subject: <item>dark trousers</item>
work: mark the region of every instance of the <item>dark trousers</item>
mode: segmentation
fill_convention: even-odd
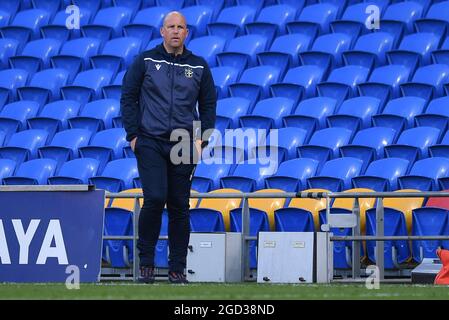
[[[139,235],[137,246],[139,252],[140,266],[154,266],[155,247],[160,233],[162,213],[166,203],[169,219],[168,229],[169,245],[169,271],[183,272],[186,266],[186,260],[190,231],[189,206],[189,200],[191,185],[191,177],[195,166],[190,160],[190,164],[173,164],[170,158],[170,151],[175,143],[139,136],[136,143],[135,151],[144,197],[144,203],[141,209],[138,225]]]

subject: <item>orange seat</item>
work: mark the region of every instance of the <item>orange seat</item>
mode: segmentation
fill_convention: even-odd
[[[326,199],[324,198],[319,199],[305,198],[293,198],[290,203],[288,207],[299,208],[311,212],[314,220],[315,230],[320,231],[319,216],[319,211],[326,208]],[[330,192],[329,190],[323,189],[308,189],[301,192]]]
[[[408,233],[411,234],[412,214],[412,210],[422,207],[424,201],[424,197],[418,197],[414,198],[383,198],[383,206],[395,209],[404,213],[406,221]],[[412,189],[404,189],[395,191],[393,191],[399,193],[406,192],[420,192],[420,190]]]
[[[134,211],[135,198],[113,198],[112,200],[111,207],[117,207],[125,209],[130,211]],[[134,189],[129,189],[121,191],[120,193],[142,193],[142,189],[140,188],[132,188]],[[140,198],[139,202],[141,208],[143,204],[143,198]]]
[[[283,208],[285,204],[286,198],[249,198],[248,203],[249,207],[252,208],[258,209],[267,213],[269,220],[270,228],[273,232],[275,229],[274,211],[278,209]],[[261,189],[254,192],[257,193],[285,193],[285,191],[278,189]]]

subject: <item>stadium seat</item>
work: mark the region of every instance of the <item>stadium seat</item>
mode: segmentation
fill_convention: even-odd
[[[414,197],[412,198],[384,198],[383,203],[385,208],[391,208],[404,213],[407,228],[407,232],[410,234],[411,230],[412,216],[412,210],[422,207],[424,201],[424,197]],[[418,195],[420,191],[416,189],[402,189],[400,190],[394,191],[398,193],[407,192],[417,192]]]
[[[111,99],[120,100],[121,94],[121,88],[123,79],[126,72],[126,70],[123,70],[116,75],[113,82],[109,85],[103,86],[102,91],[103,97],[106,99]],[[119,127],[114,124],[114,118],[113,121],[114,127]]]
[[[226,129],[237,128],[239,125],[239,117],[247,114],[250,106],[250,102],[248,99],[237,97],[232,97],[218,100],[216,108],[216,121],[215,128],[219,130],[223,137]]]
[[[350,157],[328,160],[323,166],[318,175],[307,179],[308,187],[311,188],[324,188],[336,192],[351,188],[351,178],[358,176],[361,172],[363,161],[359,159]]]
[[[93,184],[99,189],[104,189],[110,192],[119,192],[126,189],[131,189],[133,186],[133,179],[138,176],[137,164],[136,159],[130,158],[125,158],[111,161],[107,164],[101,176],[94,176],[89,179],[89,184]]]
[[[0,159],[0,183],[3,184],[2,181],[3,178],[5,178],[9,177],[13,175],[16,168],[16,164],[13,160],[7,159]]]
[[[327,122],[329,127],[339,127],[348,129],[353,131],[353,135],[360,129],[371,127],[371,117],[379,112],[381,106],[381,102],[378,98],[363,96],[349,99],[344,101],[336,113],[327,117]]]
[[[91,56],[90,60],[92,67],[97,69],[101,68],[110,70],[115,75],[120,71],[125,69],[130,66],[132,62],[136,55],[140,52],[141,48],[141,40],[137,38],[131,37],[122,37],[110,40],[105,44],[100,55]]]
[[[207,35],[206,34],[206,28],[207,24],[211,22],[213,13],[213,9],[207,5],[194,5],[196,6],[183,7],[180,11],[185,17],[188,25],[187,26],[189,29],[189,34],[186,40],[187,44],[189,38],[195,38]]]
[[[58,54],[62,43],[58,40],[52,39],[39,39],[27,43],[24,48],[21,54],[9,58],[9,61],[12,68],[17,68],[25,70],[30,73],[34,73],[40,70],[48,68],[50,65],[50,58]]]
[[[250,115],[244,115],[240,117],[240,127],[250,127],[259,129],[263,129],[268,131],[272,129],[282,127],[282,118],[285,116],[290,115],[293,109],[294,105],[294,100],[286,98],[278,97],[259,100]]]
[[[285,127],[297,127],[306,130],[307,134],[306,141],[308,141],[315,130],[326,128],[326,120],[327,116],[332,115],[336,109],[337,102],[335,99],[324,97],[313,97],[315,98],[306,99],[300,102],[292,115],[286,116],[283,119],[283,123]]]
[[[53,68],[61,68],[67,70],[69,73],[69,82],[71,83],[80,70],[86,70],[90,65],[90,57],[98,54],[100,50],[101,40],[86,37],[72,40],[64,43],[59,54],[51,57],[50,61]]]
[[[426,206],[427,207],[417,208],[412,211],[412,236],[444,236],[449,234],[448,225],[448,209]],[[423,258],[437,258],[436,253],[437,248],[441,248],[448,249],[449,244],[447,240],[414,240],[412,243],[412,253],[414,261],[421,263]]]
[[[315,232],[313,217],[311,213],[306,211],[299,211],[295,208],[281,208],[274,211],[275,227],[275,231],[288,232]]]
[[[9,67],[9,58],[16,55],[19,43],[18,41],[14,39],[4,38],[5,39],[0,39],[0,69],[5,69]]]
[[[89,145],[80,147],[79,152],[80,156],[84,158],[92,158],[98,160],[99,162],[98,172],[101,173],[108,162],[117,159],[123,158],[123,149],[128,143],[126,140],[126,131],[122,128],[114,128],[97,132],[92,138]]]
[[[311,213],[313,218],[315,230],[317,231],[321,231],[319,219],[319,211],[326,208],[326,198],[293,198],[288,205],[289,211],[294,211],[300,213]],[[316,193],[325,192],[329,193],[331,191],[324,189],[306,189],[301,192],[308,193]],[[331,202],[328,204],[331,205]],[[329,200],[332,201],[332,199]]]
[[[7,143],[4,144],[4,147],[0,148],[0,158],[4,158],[14,160],[18,167],[23,161],[31,160],[37,158],[37,149],[42,146],[44,146],[47,140],[48,135],[46,131],[42,130],[27,130],[19,132],[13,134]]]
[[[432,62],[438,64],[444,64],[448,65],[449,63],[449,37],[446,38],[446,39],[439,50],[434,50],[431,54],[432,58]]]
[[[386,64],[386,53],[392,49],[394,45],[394,38],[391,34],[384,32],[375,32],[373,33],[369,33],[358,38],[353,49],[342,53],[343,60],[346,65],[356,65],[364,67],[371,70],[375,67],[381,66]]]
[[[68,119],[69,127],[72,128],[86,129],[94,133],[101,130],[108,129],[112,129],[112,119],[119,115],[120,109],[119,101],[114,99],[103,99],[90,102],[85,105],[77,117],[72,118]]]
[[[11,16],[12,19],[20,9],[21,3],[21,1],[19,0],[12,0],[10,1],[6,1],[1,3],[0,5],[0,9],[1,11],[8,12]]]
[[[100,98],[100,89],[104,86],[110,84],[111,80],[113,76],[113,72],[109,70],[105,69],[92,69],[78,73],[73,82],[72,85],[66,86],[61,88],[61,94],[64,100],[75,100],[79,102],[83,105],[94,99]]]
[[[56,132],[68,129],[68,119],[76,116],[80,110],[80,106],[79,102],[70,100],[59,100],[45,105],[42,109],[38,116],[27,119],[27,125],[29,129],[43,129],[47,131],[49,140],[51,140],[56,133]]]
[[[64,162],[56,175],[48,178],[48,185],[84,184],[88,184],[88,179],[93,176],[97,175],[99,165],[99,161],[95,159],[87,158],[83,158],[79,159],[76,159]]]
[[[309,98],[316,96],[316,84],[322,81],[324,74],[324,69],[314,65],[305,65],[289,69],[281,82],[271,85],[270,90],[271,95],[275,97],[284,97],[292,99],[297,103],[304,97]]]
[[[397,178],[404,175],[408,172],[409,162],[408,160],[397,158],[387,158],[374,161],[370,163],[364,175],[360,175],[356,177],[352,178],[352,183],[355,188],[369,188],[379,192],[394,190],[398,189]]]
[[[358,85],[359,92],[360,96],[372,96],[380,99],[382,107],[389,100],[400,96],[399,91],[399,85],[408,81],[410,74],[410,69],[409,69],[402,65],[387,65],[374,69],[370,76],[369,81]]]
[[[400,97],[402,98],[393,99],[388,102],[383,111],[382,114],[375,115],[371,118],[374,126],[391,128],[395,130],[397,137],[404,130],[414,127],[414,117],[422,113],[427,104],[426,100],[418,97]]]
[[[445,197],[429,197],[426,203],[426,207],[436,207],[440,208],[449,209],[449,198]],[[443,190],[441,191],[448,192],[448,190],[447,190]]]
[[[13,133],[26,129],[26,120],[35,116],[36,116],[39,110],[39,104],[33,101],[17,101],[4,106],[0,113],[0,125],[1,131],[3,131],[5,135],[4,139],[7,143]]]
[[[410,161],[410,166],[417,160],[421,158],[426,158],[428,155],[428,147],[438,143],[440,134],[440,130],[430,127],[418,127],[403,131],[398,139],[396,144],[387,146],[384,149],[387,157],[394,157],[403,158]]]
[[[321,96],[333,98],[337,100],[339,104],[345,100],[357,95],[356,94],[357,84],[363,83],[367,81],[370,70],[368,68],[360,66],[349,65],[344,67],[333,69],[328,77],[327,81],[317,84],[317,91],[320,97]]]
[[[219,36],[224,38],[229,41],[233,39],[238,36],[243,34],[243,26],[247,23],[254,21],[256,14],[256,10],[254,7],[243,5],[233,6],[224,8],[220,12],[216,21],[208,24],[207,27],[207,31],[209,35]]]
[[[216,62],[216,54],[223,52],[226,43],[226,39],[216,36],[206,36],[197,38],[190,41],[188,45],[188,49],[192,51],[195,54],[200,56],[204,58],[210,67],[215,67],[217,63]]]
[[[449,173],[448,171],[449,167],[449,159],[446,158],[436,157],[420,160],[415,162],[410,172],[407,176],[403,176],[398,178],[399,189],[417,189],[423,191],[430,191],[439,190],[438,179],[447,177]]]
[[[222,214],[217,211],[208,209],[204,210],[197,208],[190,210],[189,214],[190,218],[190,232],[225,232],[225,227]]]
[[[64,9],[57,12],[50,24],[44,25],[40,28],[41,33],[43,38],[50,38],[58,40],[64,42],[70,39],[74,39],[79,38],[81,32],[77,25],[73,15],[75,13],[74,9],[66,11],[65,7]],[[85,7],[79,7],[79,26],[81,27],[88,24],[95,13],[91,11]],[[67,28],[66,24],[67,20],[73,26],[72,29]],[[71,19],[67,19],[71,16]]]
[[[250,211],[255,209],[261,211],[265,212],[267,214],[268,220],[270,226],[270,230],[274,231],[275,229],[274,215],[274,211],[284,207],[287,198],[248,198],[248,204]],[[262,189],[255,192],[256,193],[284,193],[284,191],[279,189]]]
[[[213,77],[217,92],[217,96],[219,99],[228,97],[228,88],[230,84],[236,83],[239,77],[239,70],[234,67],[223,66],[221,67],[215,67],[211,68],[212,77]]]
[[[56,169],[56,161],[49,159],[35,159],[21,163],[16,172],[13,176],[3,178],[3,184],[8,185],[46,185],[48,177],[52,176]]]
[[[319,170],[324,162],[333,158],[339,156],[339,147],[349,144],[352,134],[350,130],[342,128],[329,128],[320,130],[314,132],[308,144],[303,146],[298,147],[298,156],[302,158],[310,158],[319,161]]]
[[[78,148],[88,145],[91,138],[92,133],[90,131],[83,129],[70,129],[68,130],[61,131],[55,134],[49,145],[43,146],[39,148],[38,152],[39,158],[47,158],[55,160],[57,163],[57,170],[59,170],[64,162],[80,157],[79,156]]]
[[[298,17],[295,21],[287,23],[286,26],[287,31],[292,34],[297,33],[301,33],[309,35],[313,40],[320,34],[324,34],[329,33],[329,24],[336,19],[338,11],[338,6],[330,3],[318,3],[309,5],[303,8]]]
[[[0,71],[0,110],[6,104],[15,100],[16,100],[16,90],[18,87],[22,87],[26,85],[28,78],[28,72],[24,70],[18,69],[7,69]]]
[[[382,18],[380,22],[382,24],[382,28],[391,33],[395,35],[397,39],[400,39],[403,33],[410,33],[414,31],[414,27],[413,24],[415,20],[421,18],[425,12],[423,4],[416,1],[405,1],[390,4],[386,9],[385,13]]]
[[[382,159],[384,156],[384,147],[393,143],[395,138],[395,129],[380,127],[375,127],[358,131],[350,145],[340,147],[340,153],[342,157],[353,157],[361,159],[363,162],[362,172],[365,172],[366,169],[371,162],[377,159]]]
[[[115,207],[105,208],[104,229],[104,236],[133,236],[133,213],[123,208]],[[109,263],[111,267],[120,268],[132,266],[131,256],[132,258],[133,249],[132,240],[105,240],[103,244],[106,252],[106,259]]]
[[[431,5],[432,4],[426,14],[425,18],[416,20],[415,23],[415,27],[418,32],[431,32],[438,35],[444,35],[447,29],[447,25],[449,21],[449,4],[445,1],[434,3],[434,1],[431,1]]]
[[[443,95],[443,84],[449,81],[449,65],[438,64],[434,64],[418,68],[413,77],[412,82],[404,83],[400,85],[400,88],[403,96],[415,96],[424,98],[428,101],[435,97],[439,97]]]
[[[83,37],[88,37],[97,38],[103,41],[106,41],[113,37],[118,37],[122,35],[122,27],[130,22],[132,13],[131,9],[123,7],[110,7],[108,8],[100,9],[91,23],[82,27],[81,26],[81,30]]]
[[[208,163],[203,162],[197,164],[194,174],[192,178],[192,189],[193,189],[199,192],[208,192],[212,190],[220,189],[220,178],[224,177],[229,175],[233,166],[232,164],[220,163],[223,161]]]
[[[265,179],[267,189],[268,188],[273,188],[282,190],[288,192],[296,192],[300,190],[306,189],[307,183],[307,179],[311,177],[315,176],[318,166],[318,161],[312,159],[304,158],[298,159],[292,159],[281,163],[276,173],[272,176]]]
[[[92,16],[95,16],[102,5],[102,0],[72,0],[72,3],[76,5],[81,8],[84,8],[88,10],[92,13]]]
[[[69,74],[66,70],[62,69],[47,69],[42,71],[35,73],[30,82],[28,86],[24,87],[17,88],[18,97],[22,100],[34,101],[38,102],[41,107],[47,103],[56,100],[60,99],[60,88],[68,83]]]
[[[434,127],[440,130],[442,133],[446,131],[448,122],[449,115],[449,111],[447,107],[449,101],[449,97],[442,97],[431,100],[425,112],[426,113],[415,115],[415,122],[417,126],[423,126]]]

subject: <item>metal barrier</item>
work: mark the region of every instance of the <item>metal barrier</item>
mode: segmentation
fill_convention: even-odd
[[[257,236],[249,236],[249,211],[248,198],[297,198],[326,199],[326,214],[327,224],[321,225],[322,231],[327,232],[329,241],[353,241],[352,260],[352,279],[359,279],[361,275],[360,254],[360,242],[367,240],[376,240],[376,264],[379,269],[379,281],[384,280],[384,241],[391,240],[449,240],[449,236],[384,236],[384,213],[383,198],[410,198],[445,197],[449,197],[449,192],[356,192],[352,193],[346,192],[275,192],[271,193],[223,193],[219,194],[203,193],[191,193],[190,198],[242,198],[242,259],[243,263],[242,268],[243,281],[250,280],[249,253],[249,240],[257,240]],[[142,193],[106,193],[106,198],[134,198],[134,212],[133,216],[134,236],[104,236],[103,240],[133,240],[134,251],[133,268],[133,281],[137,280],[139,262],[138,259],[136,243],[138,232],[138,220],[140,209],[139,199],[143,197]],[[363,236],[360,232],[360,215],[359,198],[377,198],[376,211],[376,236]],[[352,215],[344,214],[330,214],[330,200],[336,198],[351,198],[356,199],[352,211]],[[331,228],[348,228],[353,228],[353,236],[332,236]],[[160,240],[165,240],[169,237],[159,237]]]

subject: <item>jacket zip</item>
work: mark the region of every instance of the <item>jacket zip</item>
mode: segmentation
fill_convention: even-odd
[[[173,100],[174,82],[174,78],[175,74],[174,69],[175,71],[175,63],[176,59],[175,57],[172,61],[171,78],[172,76],[171,87],[171,102],[169,110],[169,134],[171,134],[172,129],[171,122],[172,118]]]

